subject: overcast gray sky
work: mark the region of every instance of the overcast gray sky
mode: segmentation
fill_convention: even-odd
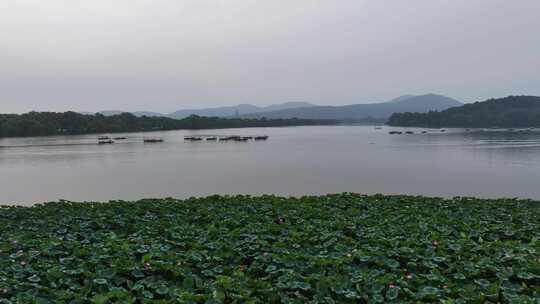
[[[0,0],[0,112],[22,112],[32,110],[66,110],[93,111],[111,109],[171,112],[178,109],[248,103],[263,105],[291,101],[308,101],[320,104],[344,104],[382,101],[404,94],[441,93],[467,102],[515,94],[540,95],[540,0],[204,0]]]

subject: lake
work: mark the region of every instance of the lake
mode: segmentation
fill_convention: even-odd
[[[97,145],[97,135],[0,139],[0,203],[28,205],[35,203],[63,199],[79,201],[106,201],[116,199],[132,200],[143,198],[174,197],[181,198],[214,194],[264,194],[295,195],[343,192],[432,195],[439,196],[517,197],[540,199],[540,131],[517,132],[450,129],[444,133],[434,129],[425,134],[388,135],[389,130],[410,130],[417,133],[423,129],[362,126],[309,126],[311,127],[259,128],[117,134],[112,136],[127,136],[126,140],[110,145]],[[268,141],[231,142],[185,141],[183,137],[203,134],[228,135],[270,135]],[[162,137],[165,143],[143,144],[144,137]]]

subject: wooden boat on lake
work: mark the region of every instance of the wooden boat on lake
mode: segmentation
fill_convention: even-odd
[[[414,134],[414,132],[412,131],[407,131],[404,133],[409,134]]]
[[[389,131],[390,136],[391,135],[402,134],[404,133],[401,131]]]
[[[98,140],[102,141],[109,140],[110,140],[110,137],[108,136],[98,136]]]
[[[123,140],[127,139],[127,137],[114,137],[114,140]]]
[[[143,142],[146,143],[160,143],[164,142],[164,140],[160,138],[147,138],[143,139]]]
[[[224,137],[220,137],[219,140],[222,141],[227,141],[240,139],[240,136],[222,136]]]
[[[266,135],[262,136],[256,136],[255,135],[254,140],[260,141],[258,140],[266,140],[270,137]]]
[[[209,141],[216,141],[217,139],[217,137],[207,137],[206,140]]]
[[[114,141],[110,139],[106,140],[99,140],[98,143],[99,145],[112,144],[114,143]]]

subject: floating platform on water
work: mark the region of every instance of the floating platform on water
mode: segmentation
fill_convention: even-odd
[[[160,138],[147,138],[143,139],[143,142],[146,143],[160,143],[164,142],[164,140]]]
[[[198,135],[196,136],[185,136],[183,140],[190,141],[231,141],[244,142],[252,140],[259,141],[266,140],[270,137],[267,135],[255,135],[257,136],[251,135]]]
[[[188,136],[184,137],[184,140],[197,141],[201,141],[202,139],[202,137],[191,136]]]

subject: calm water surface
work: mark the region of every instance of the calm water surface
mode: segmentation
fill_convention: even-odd
[[[320,194],[333,192],[397,193],[449,196],[514,197],[540,199],[540,131],[519,132],[492,132],[453,130],[443,133],[438,130],[430,130],[428,134],[400,135],[388,135],[389,126],[378,130],[371,126],[325,126],[321,127],[306,127],[159,132],[140,134],[126,134],[127,140],[110,145],[97,145],[96,135],[52,137],[0,139],[0,204],[29,204],[62,199],[82,201],[160,197],[184,197],[214,194],[238,193],[253,194],[272,193],[284,195]],[[265,142],[185,142],[183,136],[201,134],[232,135],[239,134],[251,135],[266,134],[271,137]],[[165,139],[163,144],[142,144],[142,138],[154,136]]]

